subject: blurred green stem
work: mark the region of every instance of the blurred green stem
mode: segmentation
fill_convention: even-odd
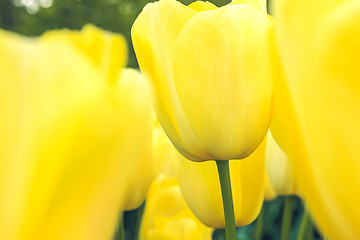
[[[309,226],[311,229],[311,218],[309,213],[307,209],[304,209],[304,211],[301,222],[299,228],[297,238],[297,240],[301,240],[306,239],[308,238],[304,238],[305,236],[305,232],[306,234],[309,229]]]
[[[116,240],[125,240],[125,234],[123,220],[123,214],[121,213],[119,218],[117,230],[114,238]]]
[[[145,207],[146,202],[144,201],[137,210],[137,218],[135,228],[135,234],[134,239],[137,240],[139,239],[139,235],[142,219]]]
[[[263,225],[264,213],[264,205],[263,205],[258,217],[256,221],[255,230],[255,240],[261,240],[262,238]]]
[[[288,240],[290,239],[291,225],[292,221],[293,203],[294,205],[292,196],[286,196],[284,201],[284,205],[282,222],[281,235],[280,239],[283,240]]]
[[[221,188],[223,203],[226,230],[225,235],[226,233],[226,240],[236,240],[236,228],[235,223],[234,210],[232,196],[231,184],[230,180],[229,165],[229,161],[221,160],[215,160],[217,165],[219,177]]]
[[[311,217],[309,213],[309,217],[310,221],[308,226],[307,235],[306,239],[309,240],[313,240],[314,238],[314,225]]]

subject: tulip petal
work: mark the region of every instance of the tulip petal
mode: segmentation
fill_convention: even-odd
[[[212,11],[201,12],[190,19],[176,40],[173,58],[174,80],[177,93],[185,114],[202,148],[211,159],[236,159],[246,157],[260,144],[266,133],[270,117],[271,87],[270,70],[266,37],[270,21],[265,14],[251,7],[240,5],[232,5]]]
[[[201,222],[210,227],[217,228],[225,228],[224,214],[221,191],[219,178],[215,161],[197,162],[188,161],[179,154],[178,163],[178,178],[181,190],[185,200],[191,209]],[[259,212],[263,201],[265,178],[264,180],[265,170],[264,166],[266,141],[265,139],[262,144],[247,158],[242,160],[234,160],[230,161],[230,174],[234,207],[235,221],[237,226],[243,226],[250,223],[255,219]]]
[[[290,156],[294,156],[294,168],[300,187],[314,217],[324,233],[332,239],[356,239],[360,238],[359,224],[360,220],[360,210],[355,207],[358,203],[360,188],[358,177],[360,170],[358,147],[360,140],[360,111],[358,107],[360,103],[360,86],[359,82],[360,72],[356,64],[360,61],[360,53],[358,45],[360,38],[360,6],[359,1],[312,1],[279,1],[275,9],[278,17],[277,34],[278,45],[280,50],[280,57],[284,66],[285,79],[281,79],[280,85],[284,86],[283,100],[278,101],[279,108],[274,113],[274,120],[277,114],[286,117],[285,108],[291,109],[292,115],[290,120],[295,127],[296,137],[291,136],[278,126],[273,132],[274,136],[284,139],[278,142]],[[284,107],[285,103],[280,103],[287,98],[291,100],[289,106]],[[300,143],[300,148],[296,148],[296,141]]]
[[[121,35],[115,34],[101,30],[90,24],[86,24],[80,32],[68,30],[55,30],[47,32],[41,37],[41,41],[53,41],[66,42],[73,46],[86,56],[103,75],[104,78],[108,80],[109,83],[116,83],[121,68],[125,67],[127,60],[127,45],[124,38]]]
[[[207,1],[203,2],[205,1],[198,1],[191,3],[188,7],[198,12],[206,11],[211,10],[216,10],[217,8],[217,6]]]
[[[251,6],[256,8],[264,12],[265,14],[267,11],[267,6],[266,8],[267,3],[266,0],[232,0],[230,4],[230,5],[241,4]]]
[[[149,88],[146,84],[128,83],[122,81],[116,86],[109,87],[102,74],[84,54],[68,42],[53,38],[38,40],[25,38],[0,30],[0,86],[1,113],[0,124],[0,225],[4,228],[0,232],[0,239],[14,240],[23,239],[110,239],[114,231],[118,213],[124,202],[125,183],[133,163],[151,154],[148,149],[150,145],[152,124]]]
[[[211,239],[212,232],[213,230],[203,225],[194,215],[186,204],[181,193],[177,180],[174,178],[169,177],[165,175],[160,175],[152,184],[149,191],[146,205],[140,231],[140,240],[151,239],[164,239],[189,240],[196,239],[207,240]]]
[[[142,12],[136,20],[132,28],[132,38],[134,47],[141,70],[145,75],[151,79],[156,92],[155,97],[155,108],[158,118],[162,125],[166,133],[180,152],[185,156],[194,160],[200,160],[198,156],[208,157],[201,150],[193,132],[189,125],[180,105],[176,92],[173,79],[173,74],[171,62],[172,56],[175,49],[174,43],[180,32],[189,19],[191,19],[197,12],[174,0],[162,0],[158,2],[146,5]]]
[[[267,136],[265,165],[268,174],[267,175],[273,188],[278,195],[286,195],[295,194],[295,185],[289,159],[287,155],[282,151],[273,138],[271,133],[269,130]]]

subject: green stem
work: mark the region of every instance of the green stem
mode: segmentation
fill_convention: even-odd
[[[139,233],[141,225],[143,213],[144,213],[145,205],[145,201],[144,201],[137,210],[137,216],[135,228],[135,234],[134,239],[137,240],[139,239]]]
[[[303,215],[298,232],[297,239],[297,240],[301,240],[305,239],[304,236],[308,229],[310,224],[311,224],[311,218],[307,210],[305,208],[304,211]]]
[[[229,161],[219,160],[215,160],[217,165],[220,182],[222,195],[224,212],[225,222],[226,236],[226,240],[236,240],[236,230],[234,212],[231,186],[229,168]]]
[[[123,213],[122,215],[121,213],[119,218],[117,230],[114,238],[116,240],[125,240],[125,234],[123,220]]]
[[[264,206],[263,206],[260,212],[258,217],[257,218],[255,228],[255,240],[261,240],[262,238],[263,225],[264,213]]]
[[[286,198],[285,196],[284,204],[283,215],[281,233],[281,240],[287,240],[290,238],[290,234],[292,219],[293,203],[293,199],[291,196],[287,196]]]
[[[307,235],[306,239],[309,240],[313,240],[314,238],[314,226],[313,222],[311,218],[311,216],[309,216],[310,220],[308,227],[307,234]]]

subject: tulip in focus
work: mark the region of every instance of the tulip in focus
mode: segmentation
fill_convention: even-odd
[[[360,209],[358,205],[360,197],[360,183],[359,179],[360,167],[359,161],[360,157],[359,147],[360,139],[360,73],[359,69],[360,55],[360,1],[356,0],[342,1],[306,0],[302,1],[292,0],[277,0],[275,4],[276,29],[275,34],[275,40],[280,62],[275,63],[278,76],[274,88],[274,114],[272,132],[275,139],[279,145],[291,159],[295,170],[294,174],[307,204],[317,224],[325,235],[332,239],[360,239]]]
[[[271,111],[271,98],[272,84],[267,41],[267,34],[272,22],[267,16],[263,1],[234,1],[230,4],[220,8],[208,2],[198,1],[186,6],[174,0],[160,0],[160,1],[146,5],[134,23],[132,30],[132,38],[141,71],[152,81],[155,91],[155,109],[160,122],[172,142],[180,153],[187,158],[196,161],[241,159],[250,155],[261,142],[265,135],[269,126]],[[249,5],[240,4],[245,2]]]
[[[152,184],[149,190],[144,214],[141,226],[140,235],[140,240],[156,240],[160,239],[167,240],[211,240],[213,230],[203,225],[193,214],[186,204],[181,194],[179,186],[175,178],[161,174]]]
[[[104,32],[92,26],[86,26],[82,32],[60,31],[50,32],[37,39],[26,38],[12,33],[0,30],[0,121],[0,239],[8,240],[35,239],[59,240],[68,239],[100,240],[112,238],[119,211],[124,206],[129,174],[136,168],[141,168],[144,159],[151,157],[151,107],[149,103],[149,89],[146,82],[130,73],[134,70],[122,70],[126,58],[125,43],[122,37]],[[99,38],[87,38],[80,35],[85,33]],[[76,35],[80,39],[77,43],[69,40]],[[66,41],[66,34],[72,35]],[[99,49],[108,49],[103,52]]]

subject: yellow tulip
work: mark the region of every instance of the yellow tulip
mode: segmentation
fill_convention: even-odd
[[[196,216],[206,225],[213,228],[224,228],[225,224],[224,218],[224,214],[222,206],[222,198],[219,179],[215,162],[211,161],[197,163],[188,160],[178,154],[179,158],[178,165],[178,179],[184,198]],[[264,140],[262,144],[247,158],[240,161],[230,161],[230,170],[233,201],[234,205],[235,221],[237,226],[243,226],[252,222],[257,216],[261,208],[263,200],[265,180],[264,181],[266,140]]]
[[[267,132],[271,113],[271,95],[272,85],[267,40],[267,35],[271,22],[264,9],[264,1],[236,1],[226,6],[219,8],[208,2],[198,1],[188,6],[183,5],[175,0],[162,0],[147,5],[135,21],[132,30],[132,37],[135,50],[141,70],[152,81],[155,91],[155,109],[160,122],[172,142],[180,153],[187,158],[195,161],[240,159],[249,156],[261,142]]]
[[[153,131],[153,156],[155,172],[155,177],[161,174],[165,174],[169,176],[175,176],[175,167],[177,156],[177,152],[175,148],[164,132],[158,120],[155,118],[154,126]]]
[[[268,178],[270,186],[268,188],[272,188],[277,195],[288,195],[295,194],[295,183],[294,178],[290,164],[290,160],[287,156],[281,149],[274,140],[270,131],[268,131],[267,138],[266,147],[265,168],[267,173],[265,178]]]
[[[272,185],[271,184],[269,177],[266,171],[265,170],[265,174],[264,178],[265,182],[264,193],[264,200],[270,201],[276,198],[277,196],[277,195]]]
[[[278,72],[278,80],[275,84],[274,105],[275,106],[272,132],[279,145],[293,161],[295,178],[298,184],[315,220],[324,233],[331,239],[360,239],[360,209],[357,204],[360,196],[360,183],[359,179],[360,167],[359,161],[360,157],[359,147],[360,137],[360,86],[359,82],[360,74],[358,64],[360,60],[360,2],[355,0],[344,1],[278,0],[275,5],[276,28],[275,35],[276,46],[279,50],[279,56],[283,69],[283,74],[278,62],[274,65]]]
[[[129,79],[135,79],[131,81],[145,81],[143,80],[138,80],[142,77],[139,72],[133,70],[119,71],[126,64],[127,51],[126,44],[122,36],[103,31],[90,24],[86,24],[83,28],[81,32],[68,30],[62,30],[46,32],[42,37],[41,40],[46,41],[52,40],[59,41],[72,45],[86,56],[92,65],[97,68],[102,77],[102,81],[107,80],[110,88],[117,83],[119,76],[122,74],[127,75],[122,78]],[[153,169],[153,160],[150,154],[140,162],[141,167],[135,168],[133,174],[129,174],[129,178],[127,180],[127,190],[124,195],[126,199],[122,210],[131,210],[139,207],[146,197],[147,191],[154,176]],[[141,174],[141,178],[137,177]]]
[[[122,209],[129,174],[141,165],[143,159],[151,155],[151,107],[149,103],[149,88],[142,79],[133,78],[130,70],[123,70],[120,78],[110,84],[102,71],[106,68],[114,73],[120,71],[122,64],[109,62],[110,66],[103,62],[100,66],[95,64],[89,53],[69,41],[65,41],[61,36],[65,32],[59,31],[59,38],[46,36],[35,39],[26,38],[0,30],[0,213],[0,239],[8,240],[35,239],[87,239],[111,239],[116,225],[119,209]],[[110,45],[106,49],[126,49],[121,37],[106,32]],[[117,51],[115,60],[125,63],[125,51]],[[93,43],[89,49],[95,49],[103,43],[87,39]],[[93,27],[93,31],[103,32]]]
[[[140,231],[140,239],[143,240],[196,240],[194,239],[203,240],[208,240],[212,239],[212,232],[213,230],[203,225],[193,214],[183,199],[177,180],[174,178],[161,174],[152,184],[148,193],[145,209]]]
[[[137,129],[142,132],[135,133],[143,135],[139,139],[145,138],[148,141],[143,143],[147,145],[139,145],[141,142],[137,143],[132,142],[133,146],[128,147],[132,150],[140,151],[138,152],[143,154],[139,158],[131,160],[133,161],[128,169],[126,169],[128,176],[126,180],[126,190],[123,195],[125,200],[123,205],[122,210],[132,210],[139,207],[145,199],[151,183],[155,177],[152,145],[151,143],[153,130],[152,125],[152,108],[150,103],[142,103],[148,107],[143,114],[146,117],[142,120],[137,118],[137,121],[142,121],[150,129]],[[120,81],[123,79],[128,79],[131,81],[138,82],[138,85],[146,83],[139,71],[131,69],[126,69],[121,72],[121,77]],[[149,93],[144,93],[143,101],[149,101]],[[137,125],[129,125],[130,130],[135,132],[133,128]],[[139,90],[131,89],[135,92]],[[137,146],[141,147],[137,150]],[[133,84],[135,88],[137,86]],[[126,104],[126,100],[123,102]]]
[[[82,28],[81,32],[68,30],[55,30],[44,33],[40,40],[43,41],[47,41],[51,40],[60,41],[64,43],[72,45],[79,51],[84,54],[93,66],[98,69],[103,78],[107,80],[110,83],[116,84],[119,76],[119,70],[125,66],[127,61],[127,46],[124,38],[120,35],[113,34],[102,30],[89,23]]]

